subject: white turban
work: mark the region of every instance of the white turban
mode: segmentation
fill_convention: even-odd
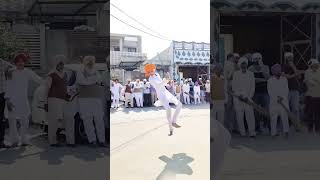
[[[317,64],[319,64],[319,61],[316,59],[312,59],[308,62],[309,66],[311,66]]]
[[[291,52],[285,52],[284,57],[286,58],[290,57],[294,57],[293,53]]]
[[[82,59],[84,60],[82,61],[85,66],[90,62],[95,63],[96,59],[94,56],[86,56]]]
[[[53,60],[53,66],[55,69],[57,65],[62,62],[62,63],[66,63],[67,58],[63,55],[56,55]]]
[[[253,53],[252,55],[252,59],[254,59],[258,58],[262,59],[262,55],[261,54],[257,52],[258,53]]]
[[[245,57],[241,57],[238,62],[239,67],[242,63],[246,63],[248,66],[248,59]]]

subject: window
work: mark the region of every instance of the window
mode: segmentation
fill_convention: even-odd
[[[136,48],[128,48],[128,52],[137,52]]]
[[[120,51],[120,47],[116,46],[112,48],[114,49],[112,50],[116,51]]]

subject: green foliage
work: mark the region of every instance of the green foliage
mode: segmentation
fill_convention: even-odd
[[[2,19],[0,17],[0,58],[4,59],[5,60],[10,60],[15,53],[22,49],[24,44],[18,40],[15,34],[11,32],[7,26],[6,22]]]

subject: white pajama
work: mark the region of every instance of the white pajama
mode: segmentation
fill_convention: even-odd
[[[97,98],[79,98],[80,115],[84,123],[85,129],[89,142],[89,143],[96,142],[105,143],[105,127],[103,117],[104,115],[102,107],[103,107],[102,100]],[[96,129],[98,140],[97,142],[95,130]],[[95,128],[94,126],[93,122],[95,123]]]
[[[182,87],[183,93],[184,103],[186,104],[190,104],[190,97],[188,93],[190,92],[190,85],[188,84],[184,84]]]
[[[73,102],[68,102],[64,100],[56,98],[48,98],[48,118],[47,116],[48,122],[48,135],[49,143],[52,144],[57,144],[57,138],[56,134],[57,130],[59,127],[59,120],[64,122],[66,131],[66,140],[68,144],[73,144],[75,143],[74,134],[74,118],[75,112],[74,108],[72,108],[74,104]]]
[[[128,103],[130,102],[130,106],[133,107],[134,107],[133,100],[133,94],[131,93],[125,93],[125,107],[128,107]]]
[[[252,107],[242,102],[240,102],[236,97],[234,100],[234,105],[236,112],[237,122],[240,132],[241,135],[244,136],[246,135],[244,123],[244,115],[245,115],[249,133],[250,136],[254,136],[256,135],[255,130],[255,121],[254,112]]]
[[[136,101],[137,107],[143,107],[143,94],[140,92],[136,93],[134,93],[134,96]]]

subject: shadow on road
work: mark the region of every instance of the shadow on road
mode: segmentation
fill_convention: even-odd
[[[166,180],[175,179],[177,174],[182,174],[191,175],[193,174],[193,170],[192,169],[188,164],[194,161],[194,159],[184,153],[180,153],[178,154],[174,154],[173,153],[172,158],[170,158],[164,155],[159,157],[159,159],[166,163],[166,165],[164,169],[159,175],[156,180]]]
[[[80,159],[86,162],[95,161],[101,158],[105,158],[108,152],[107,148],[91,148],[84,146],[78,146],[74,148],[64,147],[54,148],[49,146],[46,137],[38,137],[32,140],[32,145],[34,146],[28,147],[22,147],[12,148],[0,151],[0,164],[12,164],[20,160],[34,156],[38,159],[38,158],[42,161],[47,161],[48,164],[53,165],[58,165],[62,164],[65,160],[65,156],[71,156],[71,158],[75,158]]]
[[[316,150],[320,150],[320,146],[319,135],[316,135],[308,133],[295,133],[288,138],[290,139],[285,139],[285,138],[281,136],[277,137],[274,139],[269,136],[259,136],[255,139],[244,138],[236,136],[233,136],[231,141],[230,148],[233,149],[237,149],[248,148],[257,152],[265,152],[282,151],[286,151],[290,150],[295,151]]]

